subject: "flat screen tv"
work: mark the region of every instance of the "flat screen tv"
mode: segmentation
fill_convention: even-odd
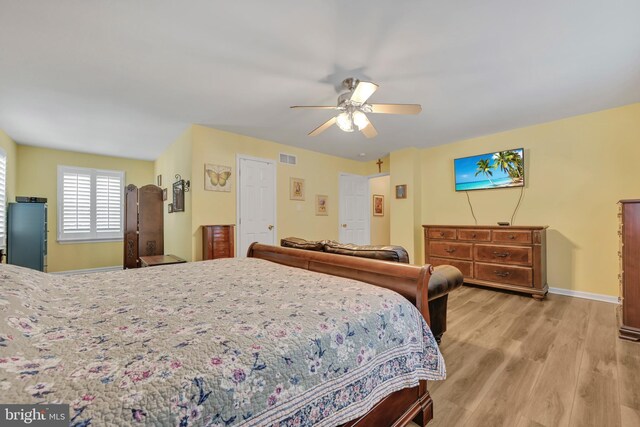
[[[524,187],[524,148],[514,149],[462,158],[454,159],[455,181],[455,191],[464,191],[501,188]]]

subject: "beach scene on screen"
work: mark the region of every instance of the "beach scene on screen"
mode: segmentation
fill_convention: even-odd
[[[513,187],[520,187],[524,186],[524,149],[521,148],[456,159],[454,160],[455,178],[455,187],[456,191],[463,191],[498,188]]]

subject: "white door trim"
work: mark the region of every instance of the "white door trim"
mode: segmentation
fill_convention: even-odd
[[[242,227],[240,215],[241,194],[240,181],[240,164],[241,160],[250,160],[264,162],[272,165],[274,169],[273,179],[274,197],[273,209],[274,227],[274,242],[277,241],[277,181],[277,166],[275,160],[256,157],[237,153],[236,156],[236,169],[237,173],[236,178],[236,220],[235,255],[237,258],[240,247],[239,238],[242,234],[241,233]],[[242,254],[242,258],[246,256],[246,254]]]
[[[367,240],[370,245],[371,239],[371,212],[372,206],[368,201],[367,206],[366,224],[365,228],[367,236]],[[367,183],[369,179],[369,176],[355,174],[343,172],[339,172],[339,180],[338,191],[339,189],[338,202],[340,203],[342,202],[341,198],[340,189],[340,176],[354,176],[363,178],[367,178]],[[338,234],[340,237],[343,220],[341,212],[340,206],[338,206]],[[369,200],[371,200],[370,193],[370,188],[367,188],[367,193],[369,196]],[[347,242],[340,242],[343,243],[349,243]]]

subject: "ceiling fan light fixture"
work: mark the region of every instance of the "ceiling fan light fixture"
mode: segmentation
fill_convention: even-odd
[[[354,130],[354,125],[351,113],[346,111],[337,116],[336,121],[336,123],[340,129],[346,132],[353,132]]]
[[[354,111],[352,115],[353,119],[353,122],[358,129],[359,130],[361,130],[367,127],[369,123],[369,121],[365,114],[361,111],[357,110],[355,111]]]

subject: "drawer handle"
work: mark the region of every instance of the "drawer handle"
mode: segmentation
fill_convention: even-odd
[[[504,258],[508,257],[511,254],[508,252],[498,252],[494,251],[493,253],[495,257]]]
[[[504,272],[498,271],[494,271],[495,274],[500,277],[508,277],[510,274],[510,272]]]
[[[445,251],[446,252],[451,254],[452,253],[456,251],[456,248],[448,248],[444,249]]]
[[[511,234],[510,236],[509,234],[509,239],[514,240],[515,239],[515,235]]]
[[[444,237],[444,232],[440,231],[442,232],[439,232],[440,237]]]
[[[477,236],[476,233],[472,233],[471,237],[474,238],[478,237]]]

